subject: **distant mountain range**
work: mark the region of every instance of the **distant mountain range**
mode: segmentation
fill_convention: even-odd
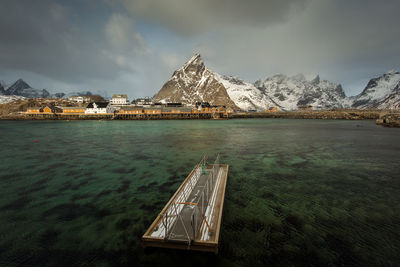
[[[400,72],[395,71],[391,71],[379,77],[371,79],[364,90],[360,94],[355,97],[353,101],[352,106],[356,108],[367,109],[367,108],[386,109],[400,109]]]
[[[11,85],[7,87],[4,82],[0,82],[0,95],[11,96],[20,96],[28,98],[67,98],[73,96],[87,96],[94,95],[89,91],[76,92],[64,93],[59,93],[51,94],[45,89],[41,89],[43,90],[33,88],[27,83],[23,79],[19,79]]]
[[[318,74],[310,77],[300,74],[294,76],[276,75],[259,80],[254,83],[247,82],[235,77],[221,75],[210,70],[205,66],[200,55],[196,54],[178,70],[171,77],[154,97],[153,102],[180,102],[188,104],[203,101],[218,105],[226,105],[245,110],[257,110],[262,111],[271,107],[278,107],[282,110],[294,110],[304,106],[311,106],[315,109],[350,108],[367,109],[373,108],[380,109],[398,109],[400,105],[400,73],[395,71],[389,72],[377,78],[372,79],[362,93],[353,97],[346,97],[341,85],[325,80],[321,80]]]
[[[181,102],[187,104],[193,104],[197,102],[208,102],[214,105],[224,105],[243,110],[254,110],[263,111],[272,107],[277,107],[284,111],[296,110],[300,107],[311,106],[315,109],[349,108],[364,109],[400,109],[400,72],[391,71],[379,77],[371,79],[365,88],[359,95],[351,97],[346,96],[340,84],[320,79],[319,75],[306,76],[302,74],[288,76],[280,74],[258,80],[253,83],[247,82],[236,77],[221,75],[207,68],[199,54],[196,54],[179,69],[175,71],[171,77],[154,97],[152,102]],[[51,94],[45,89],[35,89],[21,79],[7,87],[4,82],[0,81],[0,95],[11,96],[20,96],[28,98],[67,98],[73,96],[85,96],[92,95],[91,91]]]
[[[200,56],[197,54],[183,65],[180,69],[176,70],[170,79],[166,82],[158,93],[153,99],[153,102],[181,102],[187,104],[193,104],[196,102],[208,102],[217,105],[222,105],[235,106],[234,100],[230,98],[225,87],[220,81],[219,75],[209,70],[204,64]]]
[[[45,98],[50,97],[50,93],[47,90],[43,89],[41,90],[35,89],[29,86],[26,82],[21,79],[18,79],[18,80],[6,89],[2,86],[2,88],[0,88],[0,92],[4,95],[10,95],[23,96],[29,98]]]

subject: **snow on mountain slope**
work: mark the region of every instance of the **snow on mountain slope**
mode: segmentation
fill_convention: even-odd
[[[218,75],[213,72],[206,67],[205,66],[199,54],[196,54],[179,69],[175,71],[171,78],[165,83],[161,89],[153,99],[153,102],[180,102],[186,104],[192,105],[196,102],[208,102],[213,105],[225,105],[233,107],[236,107],[234,102],[230,99],[225,87],[218,79]]]
[[[315,75],[310,78],[306,78],[303,74],[300,74],[290,77],[280,74],[265,79],[256,81],[255,86],[259,89],[266,95],[270,97],[271,101],[284,110],[297,110],[298,107],[311,105],[315,109],[345,108],[346,104],[345,103],[347,99],[340,84],[333,83],[326,80],[321,81],[319,75]]]
[[[8,95],[0,95],[0,104],[4,104],[17,100],[26,99],[26,98],[22,96]]]
[[[372,108],[380,108],[381,105],[386,107],[389,102],[388,98],[393,94],[400,91],[400,72],[395,71],[391,71],[386,73],[379,77],[371,79],[362,93],[357,96],[356,97],[352,106],[352,107],[357,108],[363,109]],[[393,95],[392,98],[396,98]]]
[[[260,90],[254,86],[254,84],[244,81],[235,77],[222,75],[218,75],[219,81],[223,84],[226,89],[229,96],[241,110],[254,110],[263,111],[271,107],[275,107],[277,105],[272,102],[270,98],[267,96]]]
[[[395,92],[389,95],[389,96],[379,103],[379,105],[375,106],[375,108],[380,109],[391,109],[400,110],[400,89],[399,91],[395,91]]]
[[[349,106],[351,101],[346,97],[340,84],[336,84],[325,80],[321,81],[318,75],[306,77],[302,74],[297,75],[290,77],[283,75],[277,75],[258,81],[254,84],[239,79],[234,77],[220,75],[209,70],[204,64],[199,54],[196,54],[178,70],[174,72],[172,76],[163,86],[154,98],[152,102],[181,102],[185,104],[193,104],[196,102],[204,101],[216,105],[224,105],[233,107],[237,107],[243,110],[254,110],[263,111],[269,108],[278,107],[282,110],[296,110],[301,106],[306,106],[311,105],[315,109],[320,109],[341,108]]]
[[[5,95],[15,95],[22,96],[30,98],[36,98],[40,97],[42,98],[46,98],[50,96],[50,93],[46,90],[45,89],[41,90],[35,89],[33,88],[24,81],[20,79],[13,84],[5,90]]]
[[[290,76],[279,74],[257,81],[253,84],[234,77],[221,75],[211,71],[204,64],[199,54],[196,54],[170,77],[152,101],[157,102],[181,102],[185,104],[193,104],[200,101],[210,102],[210,104],[237,107],[243,110],[255,110],[262,111],[272,107],[277,107],[282,110],[297,110],[301,107],[310,106],[314,109],[351,108],[392,108],[398,106],[398,96],[396,92],[400,90],[400,73],[393,71],[371,80],[362,93],[355,97],[346,97],[341,85],[325,80],[321,80],[319,75],[307,75],[301,74]]]

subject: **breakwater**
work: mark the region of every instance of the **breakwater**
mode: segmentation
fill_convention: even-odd
[[[327,111],[294,111],[288,112],[284,111],[276,112],[255,112],[247,113],[243,112],[239,113],[173,113],[151,114],[122,114],[118,113],[114,114],[59,114],[61,113],[36,114],[16,113],[0,116],[0,119],[7,120],[174,120],[197,119],[227,119],[250,118],[275,118],[298,119],[323,119],[346,120],[377,120],[377,124],[395,127],[400,123],[400,113],[393,113],[393,111],[379,110],[329,110]],[[395,122],[397,119],[397,125]]]
[[[326,119],[349,120],[354,120],[377,119],[383,114],[387,113],[386,111],[378,110],[331,110],[327,111],[300,111],[286,112],[282,112],[248,113],[236,113],[229,116],[232,118],[277,118],[300,119]]]
[[[57,114],[53,113],[41,114],[40,113],[34,114],[25,114],[16,114],[5,116],[0,117],[0,119],[11,120],[174,120],[197,119],[218,119],[227,118],[227,115],[220,113],[186,113],[164,114],[122,114],[118,113],[114,114]]]
[[[400,127],[400,113],[388,113],[390,114],[385,114],[381,116],[376,120],[376,124],[381,125],[387,127]]]

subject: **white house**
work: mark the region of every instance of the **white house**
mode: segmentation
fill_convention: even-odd
[[[135,106],[150,107],[152,104],[152,99],[150,98],[139,98],[133,101],[133,105]]]
[[[89,102],[90,100],[90,98],[85,96],[74,96],[67,98],[71,101],[74,101],[78,103],[82,103]]]
[[[86,114],[101,114],[112,113],[114,112],[114,108],[107,102],[90,102],[86,108],[85,113]]]
[[[114,94],[113,93],[112,98],[110,102],[111,105],[128,105],[129,103],[128,98],[126,94]]]

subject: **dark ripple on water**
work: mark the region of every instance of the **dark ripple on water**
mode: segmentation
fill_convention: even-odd
[[[3,206],[0,207],[0,210],[13,210],[17,211],[20,210],[28,205],[32,200],[32,199],[26,196],[22,196],[22,197],[16,199]]]
[[[42,217],[45,218],[52,216],[55,216],[59,220],[66,221],[70,221],[78,218],[79,217],[84,216],[93,217],[97,219],[100,219],[111,214],[110,210],[98,208],[91,204],[64,203],[56,206],[42,213]]]
[[[361,266],[370,265],[393,266],[400,262],[399,253],[400,211],[398,163],[400,159],[400,136],[397,130],[376,127],[372,122],[356,122],[363,126],[354,131],[354,122],[301,121],[287,120],[231,120],[217,122],[211,121],[107,122],[0,122],[1,140],[24,140],[27,131],[32,131],[43,140],[34,146],[22,142],[2,147],[4,156],[19,153],[14,161],[5,161],[1,167],[0,180],[3,190],[0,195],[0,265],[126,265],[172,266],[185,265],[258,266],[262,265],[279,266]],[[222,152],[222,162],[230,163],[230,168],[220,240],[219,256],[185,251],[142,249],[140,237],[203,154]],[[17,128],[17,132],[3,130]]]

